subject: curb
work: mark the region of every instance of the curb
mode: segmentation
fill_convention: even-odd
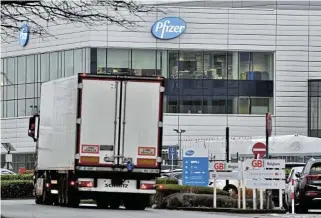
[[[231,208],[217,208],[199,207],[172,207],[166,209],[173,210],[178,210],[191,211],[210,212],[219,212],[232,213],[251,214],[265,214],[269,213],[280,214],[286,214],[286,210],[278,209],[262,210],[244,209],[246,210],[241,209]]]

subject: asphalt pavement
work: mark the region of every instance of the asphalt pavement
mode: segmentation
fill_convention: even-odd
[[[55,218],[59,217],[64,218],[104,218],[108,217],[113,218],[176,218],[180,217],[189,218],[214,218],[233,218],[237,217],[242,218],[265,218],[269,217],[284,218],[289,218],[293,217],[298,218],[309,218],[320,217],[320,214],[299,215],[283,214],[275,214],[257,215],[253,214],[249,215],[243,214],[210,213],[204,212],[181,211],[167,210],[147,209],[144,211],[133,211],[122,209],[117,210],[103,209],[98,209],[93,205],[81,205],[80,208],[68,208],[56,206],[36,205],[33,200],[1,200],[1,214],[6,218]]]

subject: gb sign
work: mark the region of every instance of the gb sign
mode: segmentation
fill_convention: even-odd
[[[153,24],[151,31],[154,37],[158,39],[166,40],[173,39],[179,36],[184,32],[186,28],[186,24],[185,21],[178,17],[166,17],[159,20]]]

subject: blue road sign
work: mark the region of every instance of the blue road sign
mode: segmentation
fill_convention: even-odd
[[[174,146],[176,147],[172,146],[168,148],[168,159],[171,160],[176,160],[178,158],[178,154],[176,146]]]
[[[208,151],[204,149],[198,149],[196,150],[190,150],[184,151],[183,156],[183,185],[196,186],[203,186],[207,187],[208,186],[209,176],[209,166]]]

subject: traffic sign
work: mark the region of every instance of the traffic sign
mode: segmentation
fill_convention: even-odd
[[[213,172],[211,177],[219,180],[240,180],[241,178],[241,173],[239,171],[229,172],[219,172],[215,171]]]
[[[239,163],[228,163],[224,161],[215,161],[214,164],[214,170],[218,171],[227,170],[236,170],[240,168]]]
[[[168,148],[168,160],[177,160],[178,155],[177,148],[176,146],[171,146],[169,147]]]
[[[244,179],[285,179],[285,171],[283,170],[268,170],[262,169],[264,170],[259,169],[261,170],[247,170],[243,172]]]
[[[246,180],[246,187],[252,189],[285,189],[285,180]]]
[[[255,169],[271,169],[275,168],[276,169],[280,169],[285,168],[285,160],[279,159],[247,159],[243,162],[244,164],[244,170]]]
[[[260,158],[264,157],[266,153],[266,147],[264,143],[258,142],[254,144],[252,148],[252,152],[255,156],[259,155]]]
[[[203,148],[199,148],[197,149],[193,149],[185,150],[183,153],[183,185],[196,186],[203,186],[207,187],[208,186],[209,174],[209,167],[208,150]]]
[[[266,128],[268,136],[271,136],[272,132],[272,117],[271,113],[267,112],[269,113],[266,113]]]
[[[264,162],[264,167],[267,168],[285,168],[285,160],[281,159],[265,159]]]
[[[244,170],[243,168],[244,171],[252,169],[257,169],[264,168],[264,160],[260,159],[247,159],[242,163],[244,163],[243,166]]]

